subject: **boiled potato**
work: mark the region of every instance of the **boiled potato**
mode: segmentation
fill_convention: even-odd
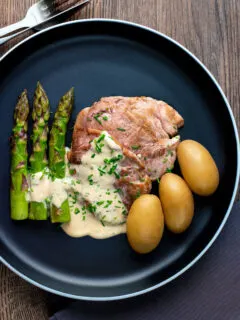
[[[159,243],[162,237],[164,228],[164,218],[160,201],[158,197],[150,194],[146,194],[141,196],[135,200],[131,207],[127,220],[127,234],[128,240],[132,248],[137,252],[143,254],[148,253],[155,249]]]
[[[192,193],[184,180],[179,176],[175,174],[171,173],[166,173],[161,179],[159,185],[159,191],[160,199],[162,204],[165,222],[166,225],[169,230],[175,233],[182,233],[188,228],[191,223],[194,213],[194,202]]]
[[[197,194],[201,196],[208,196],[214,193],[218,187],[219,181],[219,174],[218,169],[212,157],[206,148],[199,143],[195,141],[191,140],[185,140],[180,143],[177,150],[177,156],[181,171],[184,178],[187,183],[192,191]]]

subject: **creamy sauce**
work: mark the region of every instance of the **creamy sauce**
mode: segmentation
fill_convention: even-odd
[[[60,207],[63,202],[65,201],[68,196],[68,195],[65,189],[66,184],[64,180],[60,179],[55,179],[53,182],[48,176],[48,171],[46,171],[44,175],[41,171],[31,176],[31,188],[30,197],[31,201],[41,202],[49,198],[50,199],[51,197],[51,201],[56,207]]]
[[[80,213],[75,215],[73,211],[71,211],[71,221],[62,225],[62,229],[63,229],[65,233],[72,237],[76,237],[91,236],[92,238],[99,239],[103,239],[111,237],[122,233],[126,233],[126,225],[125,223],[120,225],[110,226],[107,225],[103,226],[99,220],[95,218],[92,214],[87,214],[84,220]],[[80,206],[75,206],[80,209]]]
[[[81,164],[77,165],[69,164],[66,157],[66,177],[63,179],[57,179],[53,181],[49,178],[48,172],[35,174],[31,178],[31,188],[30,197],[31,201],[43,201],[48,198],[55,206],[60,207],[62,203],[68,196],[71,214],[71,221],[62,225],[62,229],[69,235],[73,237],[80,237],[88,235],[94,238],[102,239],[126,232],[126,223],[125,225],[127,211],[119,194],[119,190],[115,189],[114,184],[119,177],[119,171],[121,167],[121,162],[124,158],[121,148],[114,142],[107,132],[102,132],[100,136],[95,139],[91,142],[91,148],[83,155]]]

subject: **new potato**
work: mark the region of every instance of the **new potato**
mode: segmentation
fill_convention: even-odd
[[[127,235],[129,243],[134,250],[139,253],[143,254],[148,253],[155,249],[159,243],[162,237],[164,228],[164,218],[160,201],[158,197],[154,195],[150,194],[145,194],[136,199],[132,205],[128,215],[127,222]]]
[[[195,141],[191,140],[183,140],[179,145],[177,151],[177,156],[181,171],[184,178],[187,183],[192,191],[197,194],[201,196],[208,196],[214,193],[218,187],[219,181],[219,174],[218,169],[211,155],[206,148],[199,143]]]
[[[159,186],[159,191],[160,199],[162,204],[165,222],[166,225],[169,230],[175,233],[181,233],[185,231],[189,226],[191,224],[194,213],[194,202],[192,193],[184,180],[179,176],[172,173],[168,173],[163,175],[160,181]]]

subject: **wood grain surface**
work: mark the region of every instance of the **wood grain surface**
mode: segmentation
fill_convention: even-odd
[[[191,51],[204,63],[217,79],[230,102],[239,130],[240,128],[240,32],[240,0],[92,0],[89,5],[73,15],[70,19],[95,18],[105,18],[122,19],[139,23],[148,26],[166,34],[178,41]],[[0,320],[48,319],[48,311],[44,300],[45,294],[40,290],[29,285],[2,266],[0,270]],[[16,22],[23,17],[28,8],[36,0],[0,0],[0,27]],[[24,36],[0,48],[0,55],[5,52]]]

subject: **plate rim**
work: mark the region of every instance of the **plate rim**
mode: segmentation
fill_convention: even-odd
[[[151,287],[131,293],[116,296],[92,297],[78,295],[66,293],[57,289],[53,289],[34,280],[19,271],[0,255],[0,261],[12,271],[27,282],[43,290],[68,298],[87,301],[112,301],[121,300],[138,296],[152,291],[163,286],[177,278],[183,274],[193,266],[209,249],[213,244],[221,232],[231,212],[236,196],[238,188],[240,175],[240,144],[238,131],[235,119],[229,102],[217,80],[205,65],[188,49],[177,41],[165,34],[154,29],[137,23],[119,19],[95,18],[90,19],[80,19],[72,21],[60,23],[46,28],[27,37],[8,50],[0,59],[0,65],[5,58],[13,51],[15,50],[23,44],[43,33],[47,33],[49,30],[60,28],[67,25],[70,25],[93,22],[99,22],[116,23],[120,25],[126,25],[138,28],[150,32],[167,40],[178,47],[199,64],[201,68],[205,71],[218,90],[228,110],[232,123],[235,135],[237,156],[237,163],[235,183],[233,193],[228,208],[220,225],[211,239],[201,252],[189,263],[179,271],[167,279]]]

